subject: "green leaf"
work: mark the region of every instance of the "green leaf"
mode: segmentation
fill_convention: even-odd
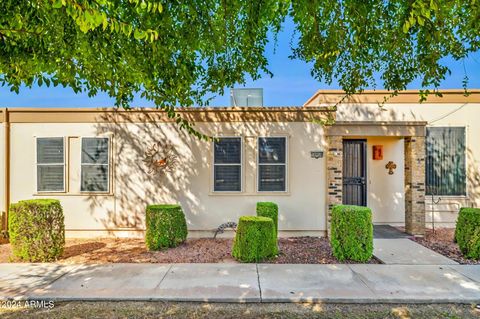
[[[108,19],[105,13],[102,13],[102,30],[105,31],[108,26]]]
[[[61,8],[62,6],[62,0],[53,0],[52,3],[52,7],[56,9]]]
[[[140,40],[144,38],[144,32],[140,30],[136,29],[134,31],[134,37],[136,40]]]
[[[284,26],[286,19],[293,21],[295,36],[291,42],[291,58],[309,64],[311,74],[318,83],[336,83],[350,95],[367,87],[382,86],[394,92],[402,91],[415,79],[420,79],[422,86],[436,90],[451,71],[440,62],[451,56],[458,60],[479,51],[478,1],[455,1],[419,0],[404,2],[351,0],[347,1],[277,0],[249,1],[199,1],[165,2],[165,8],[160,2],[140,0],[117,1],[109,0],[39,0],[31,1],[3,0],[0,9],[0,56],[5,58],[0,60],[0,84],[5,83],[13,92],[31,84],[41,73],[43,83],[48,85],[47,78],[55,85],[61,85],[92,96],[102,91],[113,98],[117,107],[129,108],[134,96],[142,96],[173,117],[178,113],[172,105],[206,105],[212,96],[224,93],[224,88],[245,83],[248,78],[256,80],[270,74],[268,47]],[[182,120],[180,124],[192,136],[202,136],[191,122]]]
[[[418,16],[417,19],[418,23],[420,26],[424,26],[425,22],[424,18],[420,16]]]

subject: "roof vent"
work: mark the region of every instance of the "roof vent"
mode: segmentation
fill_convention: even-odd
[[[231,106],[238,107],[245,107],[254,106],[259,107],[263,106],[263,88],[232,88],[230,94]]]

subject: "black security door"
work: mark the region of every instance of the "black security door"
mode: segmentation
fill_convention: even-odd
[[[343,140],[343,204],[353,205],[366,206],[366,140]]]

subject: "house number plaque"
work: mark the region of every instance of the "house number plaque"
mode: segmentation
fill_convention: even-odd
[[[321,151],[311,151],[310,154],[311,154],[311,158],[317,159],[322,158],[323,158],[323,153],[325,152]]]

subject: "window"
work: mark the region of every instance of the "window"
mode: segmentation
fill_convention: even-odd
[[[65,168],[64,145],[64,139],[61,137],[54,137],[50,138],[37,138],[36,142],[37,152],[37,192],[61,192],[65,191]]]
[[[286,137],[262,137],[258,139],[258,191],[263,192],[263,191],[282,192],[286,192],[286,173],[287,169],[286,164]]]
[[[225,137],[219,138],[214,142],[214,186],[213,184],[214,191],[220,192],[227,191],[232,191],[237,192],[241,191],[242,161],[242,143],[240,137]]]
[[[466,195],[466,177],[465,154],[465,127],[428,127],[426,139],[426,195]]]
[[[81,191],[86,192],[109,192],[109,138],[82,138],[81,169]]]

